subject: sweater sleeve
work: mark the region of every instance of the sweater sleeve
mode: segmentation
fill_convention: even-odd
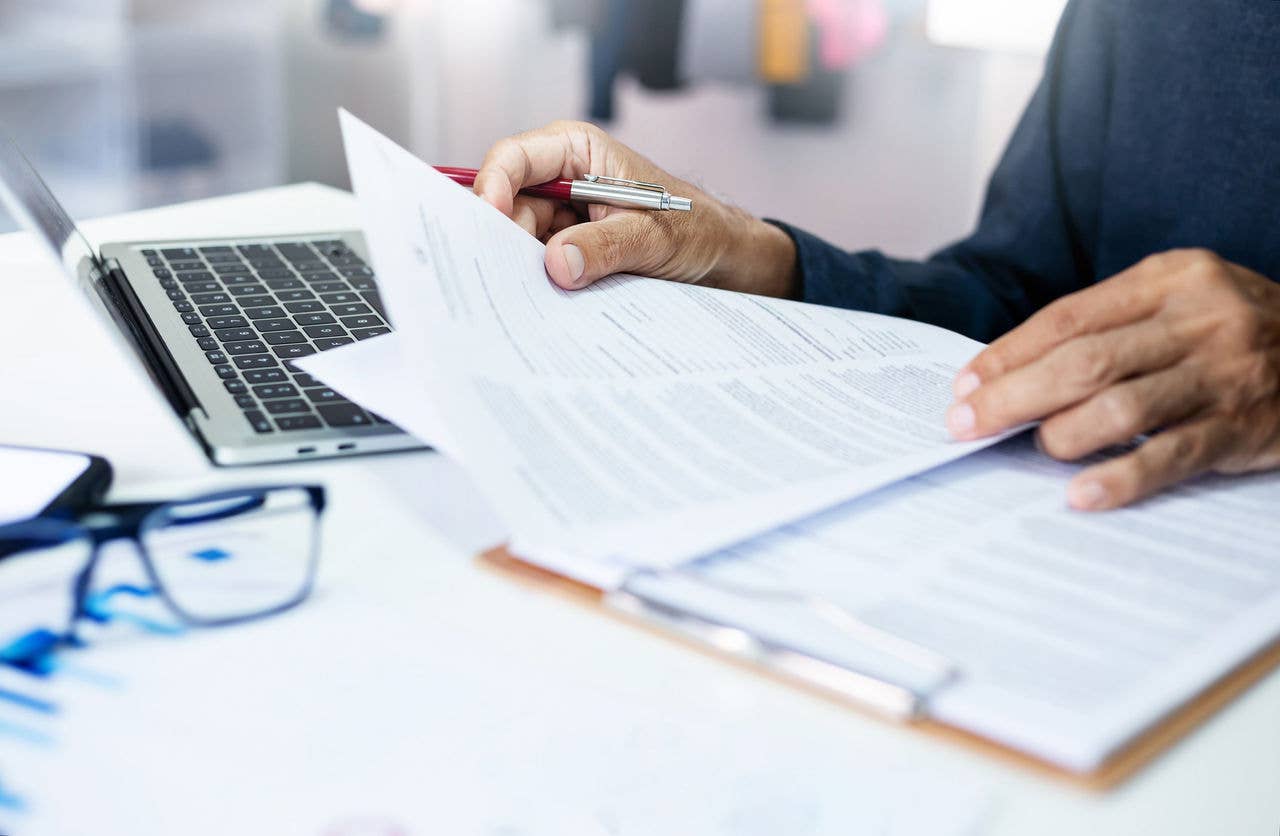
[[[997,337],[1051,301],[1092,283],[1100,166],[1103,156],[1110,82],[1110,34],[1108,0],[1071,0],[1063,15],[1041,80],[991,179],[978,226],[969,237],[943,249],[922,262],[894,259],[876,251],[848,252],[780,221],[772,221],[794,240],[803,301],[907,317],[936,324],[986,342]]]

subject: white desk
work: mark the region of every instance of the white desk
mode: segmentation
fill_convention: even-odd
[[[0,238],[0,442],[97,451],[117,466],[116,499],[266,480],[323,481],[332,495],[320,586],[316,599],[289,615],[246,627],[93,647],[80,661],[119,684],[71,688],[64,715],[53,720],[54,747],[23,747],[0,741],[0,786],[25,795],[33,809],[17,822],[18,832],[71,834],[89,823],[101,834],[610,833],[934,833],[938,806],[952,804],[972,834],[1272,834],[1280,827],[1280,676],[1272,675],[1118,791],[1098,796],[824,702],[476,568],[470,556],[502,536],[502,527],[457,468],[434,454],[417,453],[251,469],[215,470],[85,309],[72,305],[74,292],[28,239]],[[105,219],[84,225],[94,241],[339,229],[357,225],[349,195],[314,185],[301,185]],[[367,820],[401,827],[364,830],[339,825]]]

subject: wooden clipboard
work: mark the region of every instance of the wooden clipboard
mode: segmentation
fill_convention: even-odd
[[[1090,791],[1101,792],[1116,788],[1166,751],[1280,665],[1280,637],[1203,690],[1197,697],[1170,713],[1091,772],[1076,772],[957,727],[927,718],[904,722],[921,733],[974,749],[990,757]],[[644,619],[604,606],[602,590],[563,576],[512,555],[505,546],[498,546],[477,556],[478,564],[526,585],[561,596],[648,631],[749,672],[796,687],[859,713],[883,719],[863,706],[805,680],[786,676],[714,647],[667,631]]]

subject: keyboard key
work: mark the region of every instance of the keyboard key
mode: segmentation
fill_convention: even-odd
[[[212,269],[220,276],[235,274],[248,274],[252,271],[248,266],[242,263],[231,263],[227,264],[218,264],[212,265]]]
[[[214,332],[215,335],[220,341],[227,342],[250,340],[256,339],[258,335],[252,328],[236,328],[220,329]]]
[[[198,248],[198,251],[202,254],[206,255],[210,253],[229,253],[234,252],[233,248],[228,245],[206,245]]]
[[[247,382],[251,385],[280,382],[288,379],[285,373],[279,368],[251,370],[245,372],[244,377]]]
[[[333,338],[317,339],[313,341],[314,345],[321,351],[327,350],[349,344],[355,341],[349,337],[339,337]]]
[[[364,426],[372,423],[370,418],[357,406],[351,403],[344,404],[331,404],[318,406],[317,410],[328,425],[334,427]]]
[[[200,324],[189,325],[189,331],[193,337],[198,338],[206,337],[210,335],[209,329]],[[199,322],[198,317],[196,322]]]
[[[170,260],[170,269],[176,272],[200,271],[206,269],[206,265],[201,261],[178,261]]]
[[[339,267],[360,267],[364,266],[364,261],[352,253],[347,253],[342,255],[330,256],[329,259],[330,263]]]
[[[276,419],[276,425],[280,430],[285,431],[311,429],[317,429],[322,427],[320,420],[313,415],[309,414],[303,415],[293,415],[280,417]]]
[[[252,341],[234,342],[228,342],[223,346],[223,350],[230,355],[259,354],[264,353],[267,349],[261,341],[253,340]]]
[[[320,386],[325,385],[309,374],[302,373],[294,376],[294,381],[297,386],[302,388]]]
[[[194,306],[188,301],[179,301],[173,303],[176,311],[183,314],[190,313],[195,310]]]
[[[241,312],[235,304],[222,304],[220,305],[207,305],[199,308],[201,314],[207,318],[220,317],[234,317]],[[214,324],[212,327],[218,327]]]
[[[229,289],[239,285],[257,284],[258,280],[257,277],[247,273],[242,274],[237,274],[225,275],[220,277],[223,284],[227,286]]]
[[[269,244],[244,244],[237,246],[237,250],[243,255],[250,258],[262,256],[274,256],[274,252],[272,248]]]
[[[277,356],[283,359],[294,359],[311,355],[316,353],[316,349],[307,344],[289,344],[275,347],[272,350]]]
[[[358,340],[362,340],[388,333],[390,333],[392,329],[383,325],[382,327],[376,327],[356,329],[350,331],[351,336]]]
[[[147,265],[153,268],[163,268],[166,262],[163,258],[154,255],[146,257]]]
[[[192,294],[191,301],[198,306],[206,305],[223,304],[232,301],[232,297],[226,293],[221,292],[209,293]]]
[[[298,315],[294,317],[295,321],[301,326],[328,324],[336,323],[336,319],[328,313],[321,312]]]
[[[293,385],[287,384],[270,384],[257,386],[253,388],[254,393],[260,398],[264,400],[269,400],[283,398],[287,397],[295,399],[298,395],[298,391]]]
[[[197,344],[200,349],[204,351],[215,351],[219,349],[219,344],[217,340],[210,336],[204,336],[197,339]]]
[[[175,288],[166,291],[168,298],[173,301],[176,302],[186,301],[187,298],[183,291]],[[195,304],[200,304],[197,300]]]
[[[169,278],[173,276],[170,270],[163,268],[157,268],[152,271],[154,276],[157,278]]]
[[[302,273],[303,280],[309,283],[332,281],[340,280],[341,277],[337,274],[326,269]]]
[[[269,320],[256,320],[253,324],[263,334],[289,330],[296,330],[297,327],[293,321],[288,319],[271,319]]]
[[[299,259],[306,260],[314,260],[316,255],[309,245],[304,242],[285,242],[276,244],[276,249],[280,255],[291,261]]]
[[[271,256],[254,257],[248,259],[249,263],[255,270],[260,272],[278,270],[283,270],[287,271],[287,267],[286,263],[273,255]]]
[[[378,291],[366,291],[360,293],[360,296],[382,316],[386,319],[386,311]]]
[[[339,292],[337,293],[320,294],[320,299],[330,305],[335,305],[356,302],[360,301],[360,297],[353,292]]]
[[[292,261],[293,269],[300,273],[309,273],[329,270],[329,265],[323,261],[317,260],[307,262],[299,261]]]
[[[253,354],[255,355],[238,356],[233,359],[234,364],[240,369],[245,370],[256,369],[266,367],[272,367],[276,365],[276,359],[266,354]]]
[[[220,379],[229,380],[236,378],[237,374],[236,369],[229,365],[220,365],[214,367],[214,370]]]
[[[345,282],[335,281],[333,282],[321,282],[311,285],[312,290],[317,293],[334,293],[349,290],[349,286]]]
[[[257,401],[251,395],[245,394],[240,394],[235,396],[235,400],[238,406],[242,408],[249,409],[253,408],[257,406]]]
[[[203,320],[198,313],[192,312],[189,312],[181,314],[182,321],[188,325],[197,325],[202,324]]]
[[[174,290],[179,288],[179,285],[177,281],[173,279],[159,279],[158,282],[159,286],[166,290]]]
[[[260,284],[254,283],[252,284],[242,284],[234,286],[228,288],[228,291],[234,296],[239,297],[268,294],[267,288]]]
[[[276,300],[269,294],[267,295],[251,295],[242,297],[238,297],[236,301],[245,309],[262,307],[276,305]]]
[[[262,307],[257,307],[246,310],[246,315],[255,320],[260,319],[280,318],[285,316],[285,312],[282,308],[274,306],[264,306]]]
[[[309,291],[297,289],[289,290],[282,290],[276,289],[276,297],[282,302],[315,301],[315,295]]]
[[[224,329],[239,328],[246,326],[248,324],[246,319],[240,316],[231,315],[233,316],[215,316],[207,320],[208,326],[216,331]]]
[[[298,281],[294,278],[294,274],[291,270],[285,269],[265,269],[259,266],[258,273],[263,280],[291,280]]]
[[[221,291],[221,285],[217,282],[192,282],[182,286],[186,292],[194,294],[202,294]]]
[[[333,325],[324,325],[308,326],[304,330],[307,335],[314,338],[319,338],[342,337],[346,336],[345,330],[334,323]]]
[[[377,290],[376,281],[370,277],[359,277],[357,278],[349,278],[348,282],[353,289],[358,291]]]
[[[255,410],[247,410],[243,413],[255,431],[260,434],[272,432],[273,428],[271,423],[262,412]]]
[[[265,284],[274,291],[299,291],[306,287],[301,280],[294,278],[286,279],[265,279]]]
[[[305,391],[307,398],[313,403],[344,403],[349,401],[336,391],[330,388],[320,388],[318,389],[309,389]]]
[[[180,272],[175,274],[174,278],[183,283],[212,281],[215,278],[213,274],[204,270],[196,270],[198,271]]]
[[[157,250],[148,248],[140,251],[143,256],[149,257],[153,257],[157,255]]]
[[[371,314],[366,315],[346,316],[341,318],[342,324],[349,328],[367,328],[380,326],[384,324],[381,319]]]
[[[203,253],[206,261],[212,264],[219,263],[241,263],[238,254],[228,252],[226,253]]]
[[[321,312],[325,310],[323,303],[314,300],[289,303],[284,305],[287,311],[295,314]]]
[[[268,401],[264,403],[265,410],[274,415],[293,413],[303,413],[310,412],[310,406],[307,401],[296,398],[291,399],[287,399]]]
[[[213,365],[224,364],[227,362],[227,357],[222,351],[214,350],[209,350],[205,352],[206,359]]]
[[[196,251],[190,248],[165,248],[160,251],[163,256],[170,260],[190,260],[198,258]]]
[[[265,341],[271,345],[283,345],[297,343],[306,343],[307,339],[302,333],[296,330],[289,330],[270,333],[264,335]]]
[[[224,385],[228,392],[234,395],[243,394],[247,391],[247,386],[243,381],[236,379],[225,380]]]
[[[339,269],[339,273],[345,278],[372,278],[374,274],[370,268],[366,267],[345,267]]]

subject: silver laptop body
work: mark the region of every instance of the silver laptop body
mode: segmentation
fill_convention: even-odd
[[[390,331],[369,267],[363,235],[355,231],[249,238],[221,238],[110,243],[95,252],[35,170],[11,140],[0,133],[0,197],[15,217],[48,244],[68,275],[120,333],[175,410],[217,465],[241,465],[422,448],[420,442],[303,373],[291,360]]]

